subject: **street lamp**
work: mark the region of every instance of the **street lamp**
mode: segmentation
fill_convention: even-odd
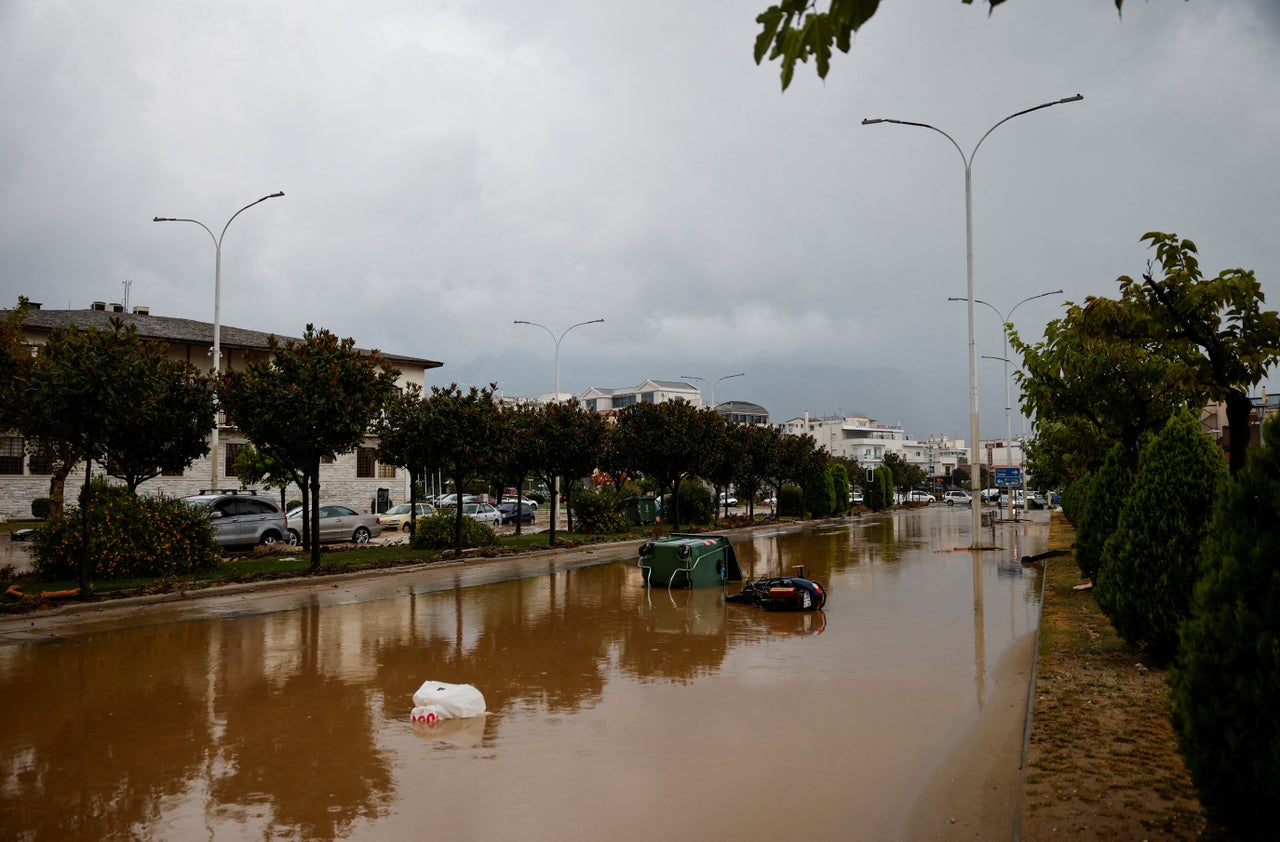
[[[604,323],[604,319],[600,318],[573,324],[563,330],[558,337],[548,328],[544,324],[523,320],[514,320],[512,324],[522,324],[540,327],[552,337],[555,347],[555,401],[560,402],[560,374],[559,355],[561,342],[567,333],[576,327],[596,323]],[[559,477],[555,477],[552,491],[552,514],[553,520],[558,509],[558,483]]]
[[[964,165],[965,183],[966,252],[966,268],[968,288],[968,325],[970,400],[971,470],[977,463],[977,453],[979,433],[977,369],[977,357],[974,333],[974,302],[972,207],[972,161],[982,143],[996,128],[1013,118],[1052,106],[1083,100],[1083,95],[1077,95],[1045,103],[1011,114],[995,124],[985,133],[967,156],[957,142],[946,132],[930,124],[886,118],[867,118],[862,121],[863,125],[889,123],[926,128],[942,134],[960,153]],[[972,538],[971,549],[981,549],[981,511],[975,505],[972,509]]]
[[[1005,314],[993,305],[983,299],[974,299],[974,303],[982,304],[993,310],[1001,320],[1004,356],[998,357],[983,357],[987,359],[1003,360],[1004,364],[1006,435],[1006,467],[1012,467],[1011,452],[1007,442],[1011,439],[1011,400],[1009,368],[1008,330],[1012,322],[1012,317],[1017,308],[1026,302],[1051,295],[1062,294],[1063,290],[1059,289],[1027,297],[1018,302]],[[956,297],[948,297],[947,301],[964,301],[968,299]]]
[[[220,371],[220,287],[221,265],[221,242],[232,221],[245,210],[266,200],[284,196],[282,190],[263,197],[242,207],[230,217],[219,235],[215,236],[205,224],[195,219],[154,217],[152,222],[189,222],[200,226],[209,234],[215,245],[215,291],[212,356],[213,360],[213,373],[215,381]],[[218,486],[219,426],[216,407],[211,440],[211,487],[215,490]]]
[[[722,376],[711,383],[711,408],[715,409],[717,405],[715,399],[715,389],[719,382],[727,379],[745,376],[744,372]],[[681,375],[681,379],[690,380],[698,380],[706,383],[711,382],[704,378],[695,376]]]

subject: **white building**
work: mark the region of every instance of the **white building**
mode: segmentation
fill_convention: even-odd
[[[168,344],[170,357],[186,360],[201,367],[210,366],[213,327],[211,323],[151,315],[147,307],[137,307],[126,313],[120,305],[97,302],[85,310],[50,310],[33,304],[24,321],[24,342],[34,348],[43,343],[53,329],[73,325],[107,331],[112,318],[134,325],[140,338]],[[380,489],[386,489],[392,503],[408,500],[409,478],[406,470],[377,461],[377,440],[369,436],[360,447],[321,465],[321,490],[326,500],[369,511]],[[0,515],[12,518],[30,517],[32,500],[50,493],[51,463],[37,453],[29,453],[23,437],[0,430]],[[139,486],[139,493],[184,496],[209,488],[215,476],[215,467],[207,456],[197,459],[182,472],[155,477]],[[238,369],[269,354],[268,334],[220,324],[219,339],[225,370]],[[238,488],[234,465],[240,448],[246,444],[246,439],[234,426],[220,424],[216,487]],[[397,384],[404,389],[411,383],[422,387],[426,369],[442,366],[441,362],[382,352],[382,357],[401,371]],[[84,478],[83,464],[77,465],[67,478],[63,496],[65,503],[76,502]],[[295,499],[300,493],[291,486],[287,496]],[[102,467],[95,464],[93,474],[102,475]]]
[[[861,467],[874,468],[882,464],[887,453],[896,453],[909,464],[920,467],[929,477],[946,477],[967,462],[967,452],[963,441],[936,436],[923,440],[908,439],[902,426],[881,423],[871,417],[846,415],[812,418],[807,414],[783,423],[783,432],[792,435],[812,435],[818,446],[834,456],[856,460]]]
[[[598,412],[621,409],[639,403],[659,403],[672,400],[681,399],[697,407],[703,406],[700,389],[684,381],[671,381],[647,379],[638,386],[627,388],[609,388],[591,387],[577,397],[587,410]]]

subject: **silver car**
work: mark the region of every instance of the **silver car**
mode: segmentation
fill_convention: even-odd
[[[491,504],[484,502],[463,503],[463,515],[494,527],[498,526],[502,518],[501,512]]]
[[[319,543],[351,542],[362,544],[381,534],[383,527],[377,516],[355,510],[344,505],[329,504],[320,506],[319,515]],[[290,542],[296,545],[301,543],[301,536],[305,514],[302,508],[295,508],[288,513]]]
[[[257,544],[269,545],[289,538],[286,517],[278,505],[268,497],[251,492],[232,492],[215,494],[195,495],[182,498],[187,504],[207,512],[213,528],[215,540],[225,546],[249,546]]]

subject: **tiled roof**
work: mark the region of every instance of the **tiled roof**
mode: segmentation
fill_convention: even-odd
[[[116,319],[135,326],[138,336],[145,339],[187,344],[213,344],[213,324],[194,320],[135,313],[116,312],[92,309],[66,310],[29,310],[23,324],[27,329],[51,331],[55,328],[75,325],[84,328],[109,329],[111,320]],[[228,349],[267,350],[269,334],[222,324],[219,329],[220,345]],[[393,354],[382,351],[381,356],[391,362],[403,362],[430,368],[443,366],[442,362]],[[300,338],[274,334],[281,340]],[[0,319],[8,314],[9,310],[0,310]]]

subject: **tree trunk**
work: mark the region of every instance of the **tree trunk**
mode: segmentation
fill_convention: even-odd
[[[1245,467],[1251,436],[1250,420],[1252,412],[1252,403],[1247,394],[1239,390],[1233,389],[1227,395],[1225,401],[1229,435],[1228,444],[1229,465],[1230,473],[1234,476]]]
[[[91,463],[91,457],[86,455],[85,466],[85,476],[80,497],[81,531],[82,543],[78,571],[78,584],[82,594],[87,593],[90,549],[89,530],[89,518]]]
[[[319,478],[319,465],[317,460],[309,480],[311,491],[310,509],[308,513],[310,524],[310,561],[309,572],[315,573],[320,567],[319,514],[320,487]]]
[[[73,466],[71,461],[57,463],[50,478],[49,490],[50,510],[51,517],[60,516],[64,509],[65,486],[67,478]]]

